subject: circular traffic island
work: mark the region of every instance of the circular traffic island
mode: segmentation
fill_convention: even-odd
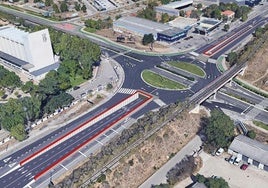
[[[160,75],[149,70],[144,70],[141,74],[142,80],[149,85],[156,88],[170,90],[180,90],[187,89],[187,87],[186,86],[182,84],[169,79]]]

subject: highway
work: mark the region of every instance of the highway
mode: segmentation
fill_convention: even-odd
[[[167,104],[168,104],[190,97],[189,104],[197,104],[201,103],[217,89],[223,85],[243,68],[243,64],[233,67],[221,76],[215,64],[208,63],[203,67],[209,77],[202,79],[200,79],[198,83],[194,84],[191,90],[181,91],[166,91],[153,88],[145,84],[140,77],[140,73],[145,69],[151,68],[158,64],[160,64],[166,56],[150,56],[129,52],[125,54],[131,58],[121,55],[115,57],[115,60],[119,62],[127,75],[123,84],[123,88],[141,89],[159,97]],[[6,187],[21,187],[33,179],[35,175],[58,159],[65,155],[77,145],[76,139],[83,138],[87,138],[89,133],[91,136],[101,130],[101,127],[106,126],[112,118],[111,119],[106,122],[100,123],[97,129],[89,130],[79,133],[79,137],[75,138],[75,136],[71,138],[75,145],[71,143],[69,148],[65,150],[64,142],[26,164],[22,167],[14,171],[2,178],[0,178],[0,185],[6,185]],[[6,157],[5,159],[10,158],[8,162],[0,161],[1,175],[9,169],[8,164],[17,163],[30,154],[27,152],[34,152],[43,147],[57,138],[65,134],[90,118],[108,108],[113,104],[120,100],[125,95],[121,94],[116,94],[113,98],[103,105],[93,111],[50,134],[31,144],[15,152],[11,155]],[[90,37],[80,32],[78,27],[76,30],[66,30],[59,28],[55,28],[61,31],[80,36],[83,38],[88,38],[100,45],[103,51],[108,53],[110,56],[117,55],[117,52],[126,51],[92,37]],[[44,25],[54,27],[54,23],[41,18],[32,16],[2,7],[0,9],[17,16]],[[136,113],[135,118],[158,106],[153,103],[151,103],[144,108]],[[178,55],[170,57],[170,60],[183,60],[189,58]],[[212,47],[213,43],[201,48],[197,51],[201,52]],[[204,65],[196,60],[192,62],[191,58],[191,62],[200,66]],[[256,17],[254,21],[262,19],[262,17]],[[250,20],[248,24],[253,24],[254,20]],[[124,113],[124,109],[117,113]],[[44,159],[49,157],[49,161]],[[82,133],[87,136],[83,137]],[[142,62],[136,60],[143,60]],[[69,143],[67,139],[66,143]]]
[[[8,174],[3,178],[0,179],[0,185],[4,185],[5,188],[9,188],[22,187],[38,176],[38,174],[46,169],[51,166],[51,164],[55,163],[61,159],[65,159],[65,156],[69,154],[73,150],[86,141],[90,139],[91,140],[100,132],[116,120],[122,117],[124,114],[140,105],[144,99],[140,98],[134,101],[129,104],[108,116],[102,120],[75,135],[64,142],[63,142],[51,149],[39,156],[35,158],[16,170]]]

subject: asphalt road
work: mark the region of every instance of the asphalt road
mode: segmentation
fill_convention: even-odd
[[[24,165],[20,168],[10,173],[3,178],[0,179],[0,185],[4,185],[3,187],[18,188],[24,186],[32,180],[34,176],[40,172],[48,167],[48,166],[67,154],[72,150],[82,143],[86,140],[95,135],[111,123],[122,116],[130,110],[134,108],[140,104],[143,100],[142,98],[138,98],[138,99],[127,105],[126,104],[126,108],[122,108],[91,126],[75,135],[69,139],[56,146],[34,159]]]
[[[225,93],[241,97],[241,98],[246,99],[249,103],[254,104],[258,104],[265,99],[264,98],[264,97],[258,95],[249,91],[245,90],[241,90],[238,88],[236,89],[228,87],[224,86],[226,87],[221,88],[220,91],[223,91]]]
[[[131,52],[127,52],[125,56],[119,56],[114,59],[123,67],[126,76],[123,86],[124,88],[141,89],[157,96],[167,104],[178,101],[182,101],[191,96],[196,92],[202,89],[220,75],[215,64],[208,63],[205,65],[198,61],[193,59],[188,55],[162,56],[148,56]],[[192,88],[186,91],[168,91],[156,89],[145,84],[141,79],[140,74],[145,69],[149,69],[164,61],[168,61],[170,60],[178,60],[191,62],[201,67],[205,70],[207,77],[198,81]],[[88,119],[99,112],[102,111],[118,101],[125,95],[117,94],[105,104],[84,116],[75,120],[71,123],[44,137],[30,145],[14,153],[7,158],[12,157],[7,163],[15,163],[26,157],[28,151],[35,151],[51,142],[51,141],[64,134]],[[85,35],[77,30],[72,31],[68,31],[61,29],[58,30],[79,36],[83,38],[88,38],[101,45],[102,51],[107,53],[111,56],[116,55],[117,52],[126,51],[119,48]],[[44,25],[54,26],[55,24],[44,19],[28,15],[12,10],[7,11],[14,13],[18,16]],[[157,106],[155,103],[152,102],[136,114],[141,115]],[[28,181],[32,175],[28,175],[31,171],[26,171],[21,170],[22,172],[18,171],[14,171],[14,173],[19,172],[16,177],[23,176]],[[2,160],[0,163],[1,175],[9,169],[8,165]],[[245,24],[253,24],[253,22],[262,19],[261,17],[257,17]],[[200,52],[214,44],[210,44],[197,50]],[[1,181],[10,179],[13,177],[7,176],[0,180]],[[0,6],[0,10],[8,10]],[[238,31],[241,28],[237,28]],[[16,185],[17,180],[14,184]]]

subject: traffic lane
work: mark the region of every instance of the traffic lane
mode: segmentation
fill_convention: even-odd
[[[80,132],[64,142],[60,144],[29,162],[22,166],[24,167],[22,172],[25,172],[27,169],[27,173],[23,173],[23,174],[18,173],[19,169],[13,173],[8,174],[5,178],[6,179],[7,179],[12,182],[6,186],[9,187],[13,187],[17,185],[21,186],[22,181],[21,180],[21,179],[25,179],[27,180],[25,185],[29,182],[26,176],[29,172],[30,173],[34,175],[43,170],[52,163],[56,161],[59,158],[67,154],[73,149],[75,148],[89,137],[94,135],[96,134],[105,127],[112,122],[120,117],[124,114],[129,110],[133,108],[143,101],[141,98],[139,98],[128,105],[125,107],[129,109],[122,108],[99,122]],[[9,177],[14,177],[15,179],[13,180]]]
[[[220,91],[223,91],[229,94],[231,94],[235,95],[240,96],[240,97],[245,99],[251,103],[255,104],[259,104],[263,99],[262,98],[251,93],[250,92],[250,96],[249,93],[245,93],[244,91],[238,90],[233,89],[225,86],[226,87],[221,88]]]
[[[83,123],[87,120],[93,117],[99,113],[103,111],[110,106],[111,106],[117,103],[122,100],[123,96],[126,96],[122,94],[117,94],[114,96],[108,101],[104,104],[96,108],[84,115],[74,120],[70,123],[56,130],[45,136],[30,144],[19,150],[18,150],[11,154],[5,157],[0,161],[0,165],[1,169],[0,174],[2,175],[8,171],[10,170],[10,168],[7,163],[4,162],[4,159],[10,158],[11,159],[7,162],[10,163],[19,162],[19,161],[28,156],[33,152],[37,151],[45,146],[49,143],[53,141],[67,133],[71,130]]]
[[[164,77],[174,81],[177,82],[178,82],[188,87],[194,83],[184,78],[168,72],[158,68],[152,68],[149,70]]]
[[[236,99],[237,98],[233,98],[227,95],[225,95],[219,92],[217,92],[216,97],[216,99],[221,100],[222,100],[227,103],[232,104],[232,105],[242,109],[245,110],[251,106],[252,105],[248,104]]]
[[[265,21],[263,21],[259,23],[254,26],[246,32],[241,35],[240,35],[235,39],[229,43],[224,47],[223,48],[212,55],[211,58],[216,59],[226,52],[227,51],[233,48],[237,45],[248,36],[253,33],[256,29],[258,27],[260,27],[265,24]]]
[[[261,20],[262,18],[262,16],[258,16],[248,21],[242,25],[237,28],[235,28],[225,35],[224,35],[216,40],[215,40],[210,43],[206,45],[201,47],[194,52],[200,53],[204,53],[203,52],[208,50],[209,49],[213,46],[227,38],[231,37],[231,36],[239,31],[244,28],[252,24],[257,21]]]
[[[254,119],[262,122],[266,124],[268,124],[268,112],[266,111],[261,110],[263,111],[261,111],[260,109],[260,112]]]
[[[213,101],[209,102],[206,101],[201,104],[201,105],[207,107],[205,108],[209,108],[211,110],[215,110],[224,109],[239,113],[241,114],[244,110],[245,109],[242,109],[236,106],[232,106],[234,105],[218,102]]]
[[[232,82],[230,87],[229,85],[229,88],[232,88],[234,90],[236,90],[246,94],[250,96],[255,98],[255,100],[261,101],[265,99],[266,98],[249,90],[245,88],[234,82]]]

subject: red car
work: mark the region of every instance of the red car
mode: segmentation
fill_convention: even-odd
[[[240,169],[245,170],[249,167],[248,166],[247,164],[242,164],[244,165],[241,165]]]

